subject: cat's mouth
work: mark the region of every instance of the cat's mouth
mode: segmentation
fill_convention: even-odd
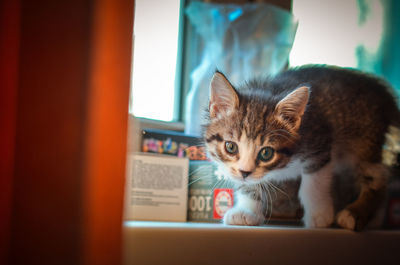
[[[231,178],[235,183],[239,184],[243,184],[250,185],[257,184],[261,182],[262,178],[260,178],[256,176],[249,174],[240,174],[240,175],[236,173],[237,174],[231,174]]]

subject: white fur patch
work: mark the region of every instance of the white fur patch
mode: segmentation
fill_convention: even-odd
[[[299,159],[294,159],[287,164],[285,168],[279,169],[274,170],[270,172],[265,176],[264,177],[265,180],[276,180],[278,181],[283,180],[294,179],[298,177],[302,174],[302,168],[303,168],[302,164]]]
[[[246,195],[241,193],[237,193],[238,202],[237,205],[240,208],[246,209],[252,211],[252,212],[256,212],[259,211],[260,206],[260,202],[255,200],[254,200]]]
[[[260,201],[254,200],[242,193],[237,193],[238,199],[237,205],[233,208],[227,211],[224,216],[223,222],[227,225],[259,225],[261,224],[266,220],[262,212],[262,206]]]
[[[331,162],[326,165],[316,172],[309,174],[302,174],[302,179],[299,193],[299,197],[304,209],[304,213],[303,220],[306,227],[316,228],[317,227],[328,227],[333,223],[334,219],[333,201],[330,192],[331,192],[332,174],[333,162]]]

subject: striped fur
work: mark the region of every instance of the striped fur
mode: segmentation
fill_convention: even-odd
[[[210,156],[238,186],[239,197],[247,196],[246,203],[238,203],[243,206],[247,204],[252,209],[261,209],[258,213],[249,213],[248,209],[235,209],[224,219],[226,224],[239,223],[257,225],[264,221],[263,212],[268,199],[260,187],[272,180],[278,181],[298,177],[302,178],[299,196],[304,208],[304,223],[310,227],[326,227],[335,223],[349,229],[362,229],[374,213],[378,206],[385,188],[388,174],[381,162],[381,151],[389,125],[399,123],[399,114],[396,103],[387,85],[380,80],[356,71],[330,67],[311,66],[290,70],[275,77],[261,81],[251,81],[238,89],[234,88],[222,73],[216,72],[210,86],[211,91],[209,113],[204,132],[205,143]],[[337,187],[337,179],[343,179],[343,171],[348,183],[349,178],[356,194],[351,202],[337,203],[336,193],[333,187]],[[270,160],[264,161],[259,153],[266,147],[274,149]],[[227,141],[237,144],[238,152],[231,153],[226,148]],[[335,205],[345,205],[339,209]]]

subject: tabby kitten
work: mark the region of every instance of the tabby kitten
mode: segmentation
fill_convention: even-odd
[[[271,180],[280,181],[301,177],[301,184],[299,190],[299,198],[304,210],[303,221],[306,227],[328,227],[334,224],[352,230],[361,230],[373,216],[381,202],[384,195],[389,172],[383,164],[381,155],[386,133],[391,124],[399,125],[399,113],[395,100],[388,86],[380,80],[354,70],[325,66],[308,66],[287,71],[263,81],[251,81],[236,90],[222,73],[216,72],[211,80],[208,117],[204,135],[208,154],[236,184],[237,204],[224,215],[224,223],[235,225],[259,225],[265,222],[265,210],[268,203],[266,188]],[[345,202],[337,202],[338,186],[344,186],[355,193]]]

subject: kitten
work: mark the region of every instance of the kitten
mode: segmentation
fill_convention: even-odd
[[[207,123],[204,127],[204,138],[208,154],[230,177],[236,185],[237,204],[224,215],[224,223],[236,225],[259,225],[265,222],[265,210],[269,202],[266,190],[270,181],[281,181],[301,177],[299,192],[299,198],[304,210],[303,221],[306,227],[328,227],[334,224],[352,230],[360,230],[365,227],[381,203],[385,190],[389,172],[382,162],[382,148],[389,125],[393,124],[398,125],[399,113],[395,100],[388,86],[381,80],[354,70],[325,66],[308,66],[287,71],[263,81],[251,81],[236,90],[222,73],[216,72],[212,79],[210,87],[210,97]],[[344,204],[335,202],[338,192],[336,188],[344,185],[356,193]]]

